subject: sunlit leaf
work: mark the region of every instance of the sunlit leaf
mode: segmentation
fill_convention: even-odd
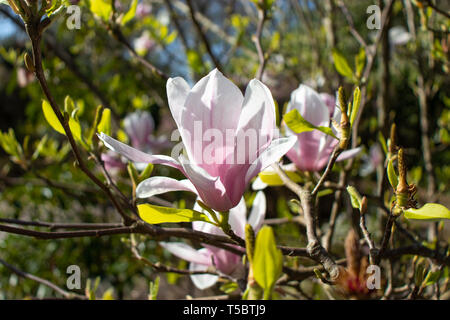
[[[326,134],[331,136],[336,139],[338,139],[333,132],[331,128],[327,127],[320,126],[316,126],[312,124],[302,117],[303,116],[295,109],[285,114],[283,118],[286,124],[293,132],[298,133],[313,131],[314,130],[318,130]]]
[[[103,111],[101,119],[98,125],[97,130],[98,132],[102,132],[108,135],[111,135],[111,111],[109,108],[105,108]]]
[[[65,135],[65,132],[58,118],[54,112],[48,101],[44,100],[43,99],[42,107],[45,119],[54,130],[61,134]],[[82,140],[81,135],[82,135],[81,131],[81,127],[78,121],[73,118],[69,118],[69,127],[73,135],[76,140],[81,142]]]
[[[347,188],[347,192],[349,193],[351,201],[352,207],[356,209],[360,209],[361,205],[362,198],[358,191],[352,186],[348,186]]]
[[[397,187],[398,182],[398,178],[393,165],[393,160],[391,159],[388,161],[387,170],[388,179],[393,189],[395,190]]]
[[[130,8],[127,12],[123,17],[121,23],[121,25],[124,25],[134,18],[136,14],[136,10],[138,2],[138,0],[133,0],[131,4]]]
[[[276,246],[274,234],[272,228],[268,226],[264,226],[258,233],[256,238],[255,251],[253,261],[253,271],[256,282],[264,289],[264,298],[266,299],[270,298],[273,289],[276,282],[281,274],[282,270],[283,257],[281,251]]]
[[[352,69],[345,58],[340,52],[335,49],[335,50],[332,51],[332,55],[335,67],[338,72],[343,76],[349,79],[353,80],[354,78],[353,70]]]
[[[198,221],[210,222],[208,218],[205,214],[189,209],[181,209],[164,207],[147,204],[138,205],[138,209],[140,217],[146,222],[150,224],[171,223],[189,222]]]
[[[259,175],[261,181],[270,186],[281,186],[285,184],[283,182],[276,172],[270,171],[262,171]],[[297,183],[303,181],[303,180],[300,176],[300,175],[293,171],[285,171],[285,172],[291,180]]]
[[[411,208],[405,211],[405,217],[409,219],[427,220],[442,219],[450,219],[450,210],[444,206],[440,204],[434,203],[427,203],[422,207],[418,209]]]
[[[90,9],[95,15],[99,17],[103,20],[105,21],[109,20],[110,16],[112,12],[112,8],[111,1],[109,0],[91,0],[90,3]]]

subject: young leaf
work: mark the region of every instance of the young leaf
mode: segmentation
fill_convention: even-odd
[[[61,134],[65,135],[65,132],[62,126],[53,110],[48,101],[44,100],[43,99],[42,107],[45,119],[54,130]],[[78,121],[73,118],[69,118],[69,126],[73,135],[75,139],[81,142],[82,142],[81,131],[81,127]]]
[[[409,219],[425,220],[444,219],[450,219],[450,210],[444,206],[440,204],[432,203],[427,203],[422,207],[418,209],[411,208],[405,211],[405,217]]]
[[[284,183],[278,175],[278,174],[272,171],[262,171],[259,175],[261,181],[270,186],[280,186],[284,185]],[[302,182],[303,180],[296,172],[290,171],[285,171],[285,172],[291,180],[297,183]]]
[[[152,282],[150,282],[149,289],[149,295],[148,299],[151,300],[157,300],[157,295],[159,290],[159,286],[160,278],[159,276]]]
[[[103,20],[105,21],[109,20],[112,9],[111,1],[105,0],[91,0],[90,3],[90,9],[95,15],[99,17]]]
[[[357,75],[358,79],[361,76],[363,69],[365,65],[366,57],[366,53],[364,47],[361,47],[357,56],[355,56],[356,75]]]
[[[281,274],[282,270],[283,257],[281,251],[277,248],[272,228],[268,226],[264,226],[259,232],[256,238],[255,251],[253,259],[253,267],[254,277],[256,281],[264,290],[264,298],[269,300],[275,283]]]
[[[351,126],[353,126],[354,120],[355,120],[359,110],[361,99],[361,93],[359,87],[356,87],[354,91],[353,101],[351,110],[350,121]]]
[[[338,72],[343,76],[349,79],[353,80],[354,78],[353,70],[352,69],[343,55],[337,50],[332,50],[332,55],[335,67]]]
[[[205,214],[189,209],[182,209],[163,207],[147,204],[138,205],[138,211],[141,218],[146,222],[150,224],[171,223],[188,222],[199,221],[210,222],[208,218]]]
[[[111,111],[109,108],[105,108],[103,111],[101,119],[98,125],[97,130],[98,132],[102,132],[108,135],[111,135]]]
[[[327,127],[319,126],[319,127],[312,124],[302,117],[298,110],[295,109],[285,114],[283,118],[286,124],[290,129],[296,133],[308,132],[316,129],[326,134],[331,136],[336,139],[338,139],[334,134],[331,128]]]
[[[398,178],[393,165],[393,161],[389,159],[387,167],[387,171],[388,179],[393,189],[395,190],[397,187],[398,182]]]
[[[127,13],[123,16],[123,18],[121,22],[121,25],[124,25],[135,17],[136,13],[137,3],[138,5],[138,0],[133,0],[131,4],[130,8]]]
[[[352,207],[356,209],[360,209],[362,199],[361,196],[357,190],[352,186],[348,186],[347,188],[347,192],[349,193],[351,201]]]

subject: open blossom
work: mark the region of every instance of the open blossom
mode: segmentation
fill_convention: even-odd
[[[324,168],[328,162],[333,150],[338,143],[336,139],[318,130],[296,134],[286,127],[286,134],[289,136],[295,135],[299,138],[293,148],[287,153],[287,157],[294,163],[299,170],[306,171],[318,171]],[[341,116],[341,109],[333,102],[332,104],[330,97],[326,95],[320,94],[311,88],[305,85],[300,85],[299,88],[292,92],[290,101],[287,107],[287,113],[296,108],[305,119],[316,126],[322,126],[329,127],[331,124],[331,110],[333,110],[332,117],[339,124]],[[336,161],[344,160],[355,156],[361,149],[360,147],[342,152]],[[332,127],[333,132],[339,137],[339,133]]]
[[[205,271],[210,267],[214,267],[221,272],[228,275],[235,275],[243,272],[244,267],[240,256],[229,251],[206,244],[201,249],[197,250],[186,244],[181,242],[177,243],[160,243],[160,245],[178,257],[182,259],[190,262],[189,270],[194,271]],[[253,202],[253,206],[250,214],[247,220],[247,209],[243,197],[238,205],[230,210],[230,225],[235,234],[242,238],[245,238],[245,226],[247,223],[251,225],[256,233],[260,229],[264,219],[266,211],[266,199],[264,193],[260,191],[257,194]],[[208,274],[202,275],[191,275],[191,278],[196,287],[200,289],[205,289],[215,284],[219,276]],[[220,235],[224,235],[223,231],[209,223],[198,221],[193,222],[193,229],[199,231],[211,234]],[[205,210],[204,212],[197,203],[194,209],[209,215]]]
[[[156,152],[169,147],[170,143],[165,136],[156,137],[153,135],[155,127],[154,119],[148,111],[137,111],[130,114],[128,114],[124,120],[124,129],[130,140],[132,146],[141,150],[148,152]],[[126,161],[121,159],[120,155],[111,151],[100,155],[103,161],[107,170],[120,170],[126,168]],[[139,169],[144,169],[147,164],[136,163],[136,167]]]
[[[295,136],[280,138],[276,138],[275,107],[271,93],[263,83],[255,79],[251,81],[247,87],[244,97],[238,87],[215,69],[197,83],[192,89],[185,80],[179,77],[169,79],[167,83],[167,91],[170,110],[179,130],[187,156],[180,155],[175,158],[163,155],[151,155],[128,146],[102,133],[99,137],[106,146],[133,161],[167,165],[180,170],[188,179],[179,181],[168,177],[152,177],[142,182],[137,188],[136,193],[140,199],[171,191],[190,191],[198,195],[205,204],[216,211],[224,212],[236,206],[241,199],[247,185],[260,171],[277,161],[292,147],[297,140]],[[199,137],[198,131],[205,133]]]

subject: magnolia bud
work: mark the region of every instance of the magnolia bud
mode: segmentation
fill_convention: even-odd
[[[33,60],[29,54],[27,53],[25,53],[24,58],[25,65],[29,72],[33,73],[35,72],[35,68]]]

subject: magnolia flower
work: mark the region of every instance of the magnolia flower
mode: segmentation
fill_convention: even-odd
[[[148,4],[141,2],[139,2],[136,8],[136,17],[139,19],[143,18],[148,15],[152,12],[152,6]]]
[[[187,156],[183,155],[172,157],[161,155],[151,155],[128,146],[102,133],[99,136],[106,146],[133,161],[167,165],[181,171],[188,179],[179,181],[168,177],[152,177],[140,183],[136,191],[137,197],[144,198],[171,191],[190,191],[198,195],[205,204],[216,211],[224,212],[236,206],[240,201],[249,181],[261,171],[282,157],[296,142],[296,136],[275,139],[276,130],[274,102],[270,92],[264,84],[254,78],[247,87],[244,97],[238,87],[215,69],[191,88],[185,80],[179,77],[169,79],[167,83],[168,100],[171,112],[179,130]]]
[[[137,53],[142,56],[146,54],[154,48],[156,44],[154,40],[151,37],[149,32],[148,31],[144,31],[141,36],[135,39],[133,43],[134,44],[134,48]]]
[[[379,145],[375,144],[371,146],[369,151],[369,155],[364,155],[362,156],[363,164],[360,171],[361,175],[362,176],[366,176],[370,174],[382,163],[384,159],[384,155]]]
[[[333,150],[338,143],[336,139],[318,130],[296,134],[286,127],[286,134],[289,136],[296,135],[298,140],[292,149],[287,153],[287,157],[294,163],[299,170],[306,171],[318,171],[325,167],[328,162]],[[292,92],[290,101],[287,107],[286,113],[296,108],[304,118],[315,126],[324,126],[328,127],[332,124],[330,115],[331,105],[329,97],[319,94],[311,88],[301,84],[300,87]],[[341,161],[355,156],[362,148],[356,148],[342,152],[336,161]],[[341,110],[333,102],[333,119],[339,124],[341,115]],[[339,133],[332,127],[333,132],[339,137]]]
[[[389,29],[389,36],[388,34],[390,44],[393,46],[399,46],[403,45],[407,43],[411,40],[412,37],[410,33],[402,26],[396,26]]]
[[[17,69],[17,82],[19,86],[19,87],[23,88],[27,86],[27,85],[35,80],[34,75],[31,71],[30,73],[26,68],[24,68],[21,67]]]
[[[124,120],[124,129],[130,140],[132,146],[147,152],[155,152],[169,147],[170,143],[165,136],[155,137],[153,134],[155,127],[154,119],[148,111],[136,111],[126,116]],[[117,170],[121,170],[126,168],[127,159],[123,159],[116,153],[110,151],[101,155],[101,159],[103,160],[106,170],[110,171]],[[145,169],[146,164],[139,163],[135,163],[136,167],[141,170]]]
[[[214,267],[219,271],[228,275],[236,275],[242,273],[244,267],[240,256],[229,251],[205,244],[201,249],[197,250],[186,244],[181,242],[177,243],[160,243],[160,245],[178,257],[182,259],[190,262],[189,270],[194,271],[206,271],[209,267]],[[229,222],[235,234],[242,238],[245,238],[245,226],[247,223],[251,225],[256,233],[260,228],[263,222],[266,211],[266,199],[263,192],[258,192],[254,200],[252,210],[247,220],[247,209],[243,197],[238,205],[230,210],[230,218]],[[200,289],[205,289],[215,284],[218,280],[218,276],[210,274],[202,275],[191,275],[191,278],[196,287]],[[199,231],[211,234],[220,235],[224,235],[223,231],[209,223],[198,221],[193,222],[193,229]],[[209,216],[207,212],[202,210],[200,206],[196,202],[195,210],[201,211]]]

